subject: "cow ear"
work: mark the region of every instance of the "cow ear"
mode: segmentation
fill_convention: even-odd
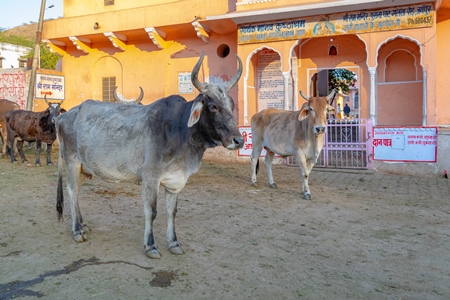
[[[327,105],[327,114],[334,114],[336,112],[335,108],[329,105]]]
[[[310,112],[309,105],[308,103],[304,103],[301,108],[300,113],[298,117],[298,120],[301,121],[309,116]]]
[[[188,122],[188,127],[192,127],[193,125],[197,123],[200,118],[201,110],[202,112],[203,105],[202,101],[195,101],[195,102],[192,106]]]

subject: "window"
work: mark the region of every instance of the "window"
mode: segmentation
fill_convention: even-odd
[[[354,109],[359,109],[359,94],[358,90],[355,94],[353,101],[354,99]]]
[[[114,0],[104,0],[104,5],[107,6],[114,5]]]
[[[26,59],[21,59],[17,60],[19,61],[19,68],[22,68],[26,67],[26,61],[27,63]]]
[[[105,102],[115,102],[114,96],[113,95],[114,89],[116,86],[116,77],[106,77],[102,78],[102,101]]]

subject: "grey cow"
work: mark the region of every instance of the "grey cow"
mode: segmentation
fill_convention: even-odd
[[[178,193],[183,189],[190,175],[198,171],[205,149],[221,145],[229,150],[237,150],[243,146],[243,139],[239,131],[233,114],[234,104],[233,100],[229,95],[229,91],[238,81],[242,73],[242,63],[238,56],[239,66],[237,72],[229,82],[222,84],[201,83],[198,79],[198,74],[204,55],[203,53],[192,72],[192,83],[200,93],[193,101],[188,102],[180,95],[173,95],[159,100],[149,105],[110,103],[88,100],[59,117],[56,122],[60,146],[58,169],[57,208],[59,219],[63,214],[62,159],[66,162],[68,195],[70,199],[73,225],[73,237],[76,242],[84,242],[87,238],[86,234],[89,230],[81,215],[78,203],[79,188],[85,178],[96,175],[107,181],[116,182],[131,182],[142,181],[142,195],[145,217],[144,243],[147,257],[160,259],[161,255],[155,243],[152,225],[157,213],[157,196],[160,185],[164,186],[168,218],[167,223],[167,239],[170,253],[182,255],[183,251],[177,239],[174,222],[177,210]]]

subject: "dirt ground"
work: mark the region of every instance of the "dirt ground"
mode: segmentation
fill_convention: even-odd
[[[66,203],[63,222],[58,222],[55,210],[57,174],[57,153],[53,152],[55,166],[36,167],[10,163],[5,157],[0,158],[0,299],[91,299],[391,299],[450,299],[450,181],[443,178],[415,177],[363,172],[313,170],[311,181],[312,201],[302,199],[300,192],[301,181],[298,167],[274,166],[274,177],[279,189],[269,189],[264,167],[258,177],[260,185],[257,189],[250,185],[250,164],[227,164],[204,161],[199,172],[191,177],[188,184],[180,194],[176,224],[178,238],[186,253],[178,257],[169,253],[165,239],[166,223],[165,200],[160,198],[154,230],[155,238],[163,257],[158,260],[148,259],[144,252],[143,242],[144,220],[139,185],[107,183],[95,177],[82,186],[80,204],[83,215],[92,231],[87,242],[78,244],[72,240],[70,206]],[[34,154],[27,152],[29,161],[34,162]]]

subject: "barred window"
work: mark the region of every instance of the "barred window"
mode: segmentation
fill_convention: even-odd
[[[115,100],[113,94],[114,89],[116,86],[116,77],[106,77],[102,78],[102,101],[105,102],[115,102]]]
[[[114,0],[104,0],[104,4],[105,6],[114,5]]]

